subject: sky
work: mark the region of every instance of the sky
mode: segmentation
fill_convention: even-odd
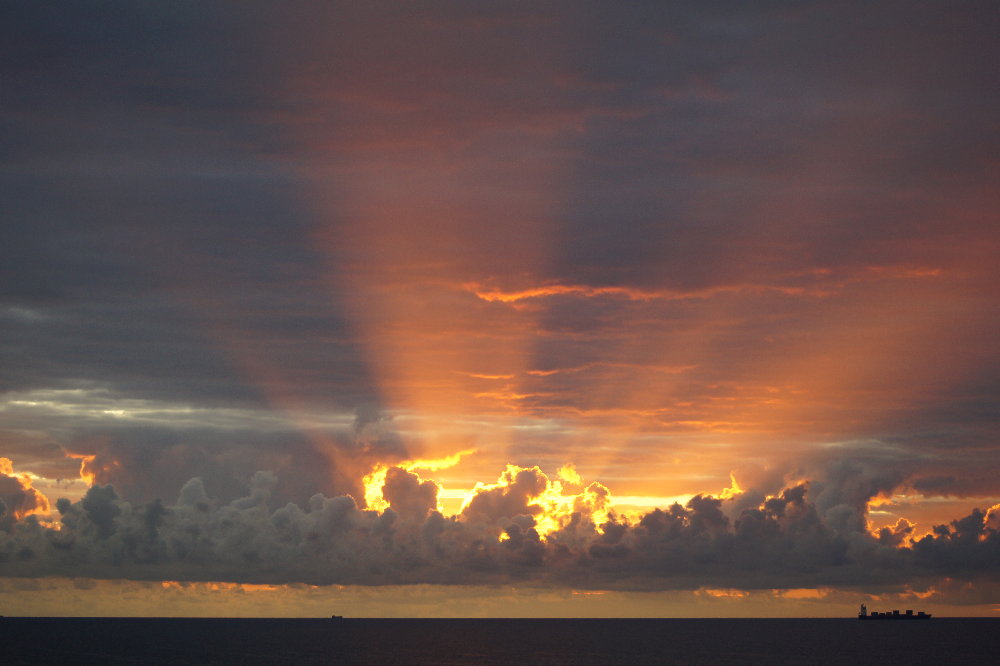
[[[0,598],[8,614],[458,616],[820,616],[853,613],[859,600],[954,615],[1000,614],[1000,266],[1000,40],[1000,7],[994,1],[862,2],[108,2],[4,2],[0,10]]]

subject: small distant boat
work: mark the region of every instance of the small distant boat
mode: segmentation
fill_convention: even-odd
[[[869,613],[865,604],[861,604],[858,616],[858,620],[907,620],[930,619],[933,615],[920,611],[916,613],[912,610],[906,610],[903,612],[896,610],[882,612],[876,611]]]
[[[331,615],[331,619],[334,620],[342,620],[344,616],[340,615]]]

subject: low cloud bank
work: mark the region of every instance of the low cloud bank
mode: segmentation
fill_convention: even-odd
[[[390,506],[383,511],[365,510],[350,496],[313,495],[305,505],[270,506],[279,478],[268,470],[255,473],[245,496],[226,504],[211,497],[200,477],[186,482],[173,505],[157,500],[137,505],[125,500],[109,485],[94,485],[80,501],[58,500],[58,523],[45,524],[34,514],[7,513],[0,535],[0,562],[6,575],[261,583],[356,584],[496,584],[519,583],[630,590],[692,589],[707,585],[749,589],[825,586],[863,586],[867,589],[890,589],[935,579],[997,579],[1000,574],[1000,507],[975,511],[914,541],[905,522],[870,535],[864,515],[867,500],[882,490],[882,482],[835,468],[825,479],[797,484],[758,498],[751,490],[727,499],[705,495],[630,520],[607,513],[607,491],[599,483],[573,490],[573,500],[556,507],[551,498],[556,483],[538,469],[510,467],[496,484],[480,487],[459,515],[446,517],[436,510],[437,486],[404,469],[391,467],[382,490]]]

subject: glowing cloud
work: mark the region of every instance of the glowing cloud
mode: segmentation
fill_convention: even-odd
[[[96,454],[82,454],[70,452],[66,452],[66,456],[72,459],[76,459],[80,460],[79,476],[88,486],[92,486],[95,481],[95,471],[92,467],[96,458]]]
[[[478,483],[468,492],[460,510],[461,517],[465,520],[492,523],[508,521],[518,516],[531,516],[533,523],[530,527],[542,537],[567,526],[575,515],[583,517],[598,527],[607,521],[611,500],[610,491],[601,483],[595,482],[583,488],[583,482],[571,463],[559,469],[560,480],[551,480],[539,467],[525,468],[509,464],[494,484]]]
[[[408,460],[390,465],[379,463],[369,473],[364,476],[363,483],[365,504],[368,509],[382,511],[389,507],[389,503],[383,495],[387,476],[391,468],[397,468],[408,472],[421,471],[437,471],[451,468],[457,465],[464,457],[475,453],[475,449],[468,449],[437,459],[424,459]]]
[[[0,457],[0,525],[8,524],[34,514],[46,514],[50,509],[50,504],[48,498],[32,486],[33,481],[31,475],[26,473],[15,474],[12,461],[8,458]]]
[[[517,291],[503,291],[499,289],[488,289],[476,283],[469,283],[462,286],[481,299],[488,302],[514,303],[523,300],[570,294],[587,297],[604,296],[622,297],[631,300],[648,300],[665,297],[665,292],[647,291],[622,287],[595,287],[584,285],[568,285],[554,284]]]

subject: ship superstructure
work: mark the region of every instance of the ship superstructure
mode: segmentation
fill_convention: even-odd
[[[896,610],[882,612],[876,611],[869,613],[866,604],[861,604],[857,619],[864,620],[905,620],[930,619],[932,615],[923,611],[919,611],[915,614],[913,610],[908,609],[904,611]]]

